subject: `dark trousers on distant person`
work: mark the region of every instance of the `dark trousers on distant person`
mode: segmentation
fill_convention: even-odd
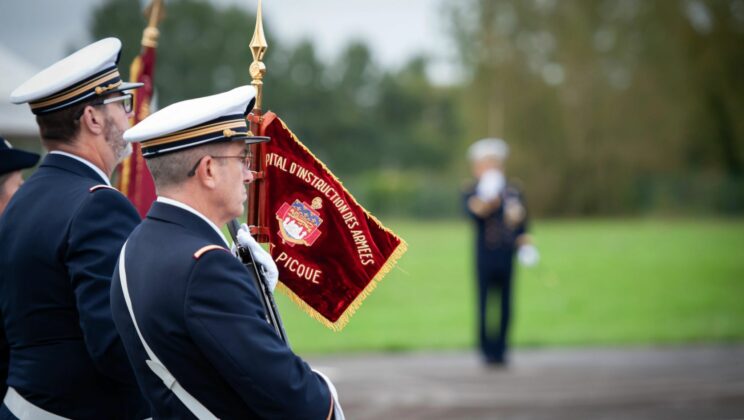
[[[507,344],[511,312],[512,290],[512,266],[511,261],[504,264],[494,264],[493,260],[488,264],[478,264],[478,298],[479,340],[481,352],[487,363],[502,364],[506,362]],[[499,303],[498,314],[498,319],[496,319],[495,309],[488,306]]]

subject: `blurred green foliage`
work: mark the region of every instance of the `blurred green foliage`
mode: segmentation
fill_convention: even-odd
[[[447,3],[447,13],[451,16],[449,29],[458,45],[459,57],[467,74],[461,105],[467,109],[466,128],[458,149],[463,151],[470,139],[489,133],[504,136],[512,146],[511,172],[525,181],[533,209],[540,214],[622,214],[660,210],[677,212],[706,211],[737,213],[744,211],[744,86],[744,2],[737,0],[467,0]]]
[[[427,75],[427,59],[416,56],[398,70],[379,68],[366,44],[351,41],[333,62],[321,62],[310,40],[288,45],[269,29],[272,21],[282,16],[265,16],[269,44],[264,105],[281,116],[298,137],[342,179],[362,204],[378,215],[452,216],[459,213],[459,187],[468,174],[464,151],[475,138],[501,135],[513,146],[508,171],[522,182],[534,215],[607,215],[653,213],[744,213],[744,47],[744,0],[465,0],[445,2],[443,8],[455,46],[451,56],[460,66],[465,79],[449,87],[434,85]],[[255,20],[251,14],[237,7],[219,8],[204,0],[169,0],[166,17],[162,24],[155,79],[159,107],[184,99],[211,94],[249,83],[250,41]],[[124,40],[123,70],[137,53],[145,20],[130,0],[107,0],[94,13],[89,26],[92,38],[114,35]]]

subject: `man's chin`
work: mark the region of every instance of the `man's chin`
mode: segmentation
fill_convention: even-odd
[[[245,206],[242,204],[241,204],[238,212],[237,210],[235,214],[233,214],[233,218],[238,218],[244,215],[245,213]]]
[[[127,158],[132,155],[133,150],[132,145],[131,143],[126,143],[125,147],[119,154],[118,162],[116,163],[120,163]]]

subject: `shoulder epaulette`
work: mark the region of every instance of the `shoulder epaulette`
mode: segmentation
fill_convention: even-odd
[[[104,184],[100,184],[89,188],[89,192],[91,192],[91,193],[101,189],[109,189],[119,191],[114,188],[114,187]]]
[[[221,246],[217,245],[208,245],[203,247],[194,253],[193,258],[197,260],[203,255],[208,252],[214,250],[221,250],[229,252],[227,249]]]

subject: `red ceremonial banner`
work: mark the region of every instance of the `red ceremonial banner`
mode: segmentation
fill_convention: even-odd
[[[269,113],[262,118],[269,124],[262,127],[262,134],[270,137],[271,141],[264,145],[264,206],[271,254],[279,269],[280,289],[314,318],[333,330],[340,331],[347,324],[350,317],[382,278],[392,269],[407,248],[407,244],[383,225],[357,202],[325,165],[307,149],[280,119]]]
[[[130,199],[142,218],[144,218],[156,197],[154,182],[141,152],[141,147],[139,143],[134,143],[131,155],[122,161],[119,167],[118,174],[117,188]],[[130,81],[145,83],[141,88],[133,90],[133,108],[134,114],[131,121],[132,126],[141,121],[150,114],[150,103],[153,92],[153,81],[155,61],[155,48],[144,46],[140,55],[134,59],[130,68]]]

